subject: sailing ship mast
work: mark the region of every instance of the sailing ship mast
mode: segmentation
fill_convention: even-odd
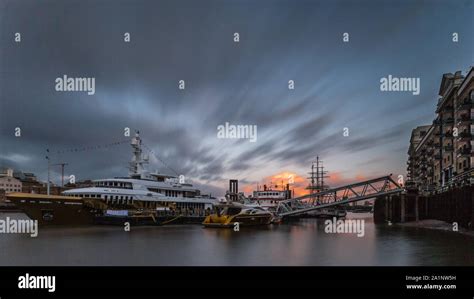
[[[329,185],[325,185],[325,179],[330,177],[327,175],[328,171],[324,170],[323,161],[319,159],[318,155],[315,162],[312,162],[311,168],[311,172],[309,172],[310,176],[310,177],[307,178],[310,179],[310,183],[308,187],[306,189],[310,190],[310,194],[311,194],[323,191],[329,189]]]

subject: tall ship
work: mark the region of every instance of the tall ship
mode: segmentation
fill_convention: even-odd
[[[183,177],[157,173],[150,173],[146,168],[149,159],[142,154],[142,141],[138,131],[131,141],[133,154],[129,169],[129,176],[95,180],[90,187],[70,189],[62,192],[62,196],[49,196],[20,193],[8,193],[8,199],[19,206],[31,218],[39,218],[40,224],[66,224],[70,222],[74,224],[101,222],[108,224],[120,223],[130,220],[139,224],[147,224],[151,222],[159,223],[159,215],[172,216],[200,216],[204,218],[219,201],[209,195],[202,195],[200,190],[191,184],[184,182]],[[62,217],[63,214],[68,214],[67,218]]]
[[[326,171],[322,161],[318,155],[313,163],[312,161],[310,176],[306,179],[308,179],[310,183],[306,188],[310,194],[314,194],[328,190],[330,187],[325,183],[325,179],[329,178],[328,171]],[[337,207],[333,208],[328,208],[316,210],[307,213],[302,217],[313,217],[324,218],[341,217],[345,217],[347,213],[344,209]],[[312,204],[316,204],[313,201]]]

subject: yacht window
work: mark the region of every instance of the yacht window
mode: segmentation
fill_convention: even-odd
[[[231,216],[234,215],[238,214],[241,210],[241,208],[228,208],[227,213],[227,214]]]

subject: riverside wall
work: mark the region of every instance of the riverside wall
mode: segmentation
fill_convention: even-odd
[[[429,219],[434,219],[444,221],[450,223],[457,222],[459,226],[470,229],[474,229],[474,186],[467,186],[460,188],[452,189],[445,192],[427,196],[419,195],[415,193],[409,193],[380,197],[375,200],[374,209],[374,223],[398,223]]]

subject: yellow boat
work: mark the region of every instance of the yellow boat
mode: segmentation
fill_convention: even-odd
[[[267,225],[271,223],[273,218],[273,214],[259,207],[248,207],[244,205],[236,203],[232,203],[228,204],[214,205],[214,213],[206,217],[203,223],[204,227],[208,227],[229,228],[234,227],[237,222],[240,226],[244,226]]]

